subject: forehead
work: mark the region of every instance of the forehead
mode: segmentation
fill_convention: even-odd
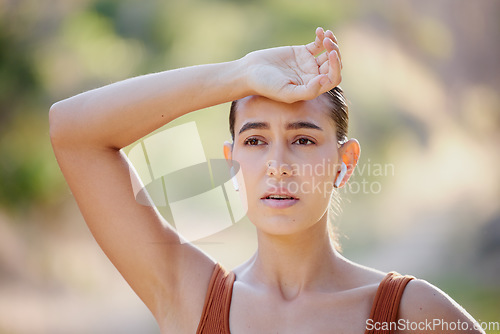
[[[279,102],[260,96],[249,96],[239,100],[235,117],[235,132],[237,132],[245,122],[253,121],[266,122],[270,123],[272,128],[274,123],[286,124],[290,122],[299,121],[312,121],[315,123],[323,125],[322,128],[329,128],[334,129],[335,125],[330,115],[330,108],[326,97],[320,96],[312,100],[304,101],[299,101],[291,104]]]

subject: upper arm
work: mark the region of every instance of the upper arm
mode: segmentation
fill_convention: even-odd
[[[465,311],[462,307],[442,291],[424,280],[414,279],[408,283],[401,300],[399,311],[399,320],[402,324],[399,333],[484,333],[481,328],[476,328],[476,323],[472,316]]]
[[[193,245],[180,242],[178,234],[171,228],[153,205],[143,206],[135,200],[131,182],[138,182],[137,175],[130,172],[128,161],[122,152],[115,149],[90,147],[66,148],[53,143],[56,158],[88,226],[99,245],[136,293],[145,303],[159,321],[166,316],[174,316],[170,312],[194,315],[201,312],[206,291],[214,266],[214,261]]]

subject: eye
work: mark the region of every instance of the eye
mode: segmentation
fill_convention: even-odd
[[[314,145],[315,143],[315,142],[308,138],[303,137],[294,141],[292,144],[301,145]]]
[[[244,142],[244,145],[253,146],[264,145],[265,143],[265,142],[259,139],[254,137],[249,137],[251,138],[247,138]]]

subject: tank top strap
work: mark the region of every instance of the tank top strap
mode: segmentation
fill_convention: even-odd
[[[196,334],[230,334],[229,327],[229,313],[231,301],[233,286],[235,279],[235,274],[225,269],[218,263],[216,263],[208,288],[205,300],[202,314]]]
[[[365,331],[365,334],[391,334],[395,333],[396,326],[398,319],[398,310],[403,293],[406,286],[414,277],[407,275],[401,275],[396,272],[389,272],[381,282],[377,290],[369,317],[373,324],[379,324],[376,326],[370,326],[373,327],[381,328],[385,329],[376,331],[375,328]]]

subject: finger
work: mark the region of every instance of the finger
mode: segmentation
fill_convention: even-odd
[[[340,61],[341,61],[341,57],[339,48],[337,44],[333,42],[333,40],[328,37],[326,37],[323,41],[324,46],[328,54],[332,52],[331,51],[335,50],[339,56]]]
[[[324,63],[328,61],[328,52],[325,52],[316,57],[316,61],[318,66],[321,67]]]
[[[334,35],[332,31],[328,30],[324,33],[324,36],[330,38],[334,43],[338,44],[338,42],[335,35]]]
[[[309,98],[311,99],[316,97],[332,89],[336,86],[336,84],[332,82],[328,76],[323,74],[316,77],[310,81],[307,85],[307,89],[309,94],[310,94]]]
[[[334,87],[340,84],[342,78],[341,77],[341,69],[342,67],[340,59],[336,51],[334,49],[333,51],[329,53],[329,58],[328,62],[329,66],[328,70],[328,74],[327,74],[330,81],[334,86]]]
[[[323,41],[323,45],[326,50],[326,52],[319,55],[316,59],[318,66],[322,66],[328,59],[330,51],[336,50],[338,53],[339,51],[338,47],[329,37],[325,37]]]
[[[319,27],[316,30],[316,36],[315,41],[306,45],[306,49],[313,55],[315,56],[320,53],[324,50],[323,42],[324,36],[324,32],[323,28]]]
[[[325,32],[323,28],[322,27],[318,27],[315,32],[316,36],[320,38],[321,40],[325,38],[324,37]]]
[[[327,57],[327,59],[319,68],[319,73],[322,74],[328,74],[330,68],[330,64],[329,59],[328,60],[329,55],[328,53],[324,53],[325,57]]]
[[[323,41],[324,39],[324,32],[323,28],[317,28],[316,31],[316,36],[315,41],[310,43],[305,46],[308,51],[313,55],[315,56],[322,52],[324,49]]]
[[[317,76],[308,82],[307,85],[294,85],[290,87],[290,94],[293,98],[294,101],[305,100],[309,100],[313,99],[321,94],[322,88],[325,84],[325,82],[329,84],[329,78],[325,75],[320,75],[322,76]]]
[[[340,71],[342,67],[342,66],[340,62],[335,53],[337,51],[333,51],[330,53],[325,53],[325,55],[327,55],[329,59],[322,64],[319,68],[319,73],[322,74],[327,75],[329,79],[332,83],[340,83]]]
[[[340,54],[338,46],[338,45],[335,44],[330,38],[326,37],[323,42],[324,45],[326,49],[326,52],[321,54],[316,59],[317,64],[320,68],[319,73],[323,74],[327,73],[329,65],[328,63],[329,55],[332,51],[336,51],[339,56]],[[342,62],[341,57],[340,55],[340,60],[341,66],[342,68]]]
[[[337,47],[336,50],[340,60],[341,68],[343,67],[342,62],[342,56],[339,49],[339,45],[338,41],[336,37],[333,33],[332,31],[328,30],[325,33],[325,38],[328,38],[332,40],[336,46]],[[327,50],[330,51],[332,50]]]
[[[306,85],[290,85],[288,93],[289,93],[288,97],[292,99],[290,100],[293,102],[301,100],[309,100],[313,99],[326,92],[334,88],[335,86],[330,80],[328,76],[323,74],[324,75],[319,75],[310,80]]]

